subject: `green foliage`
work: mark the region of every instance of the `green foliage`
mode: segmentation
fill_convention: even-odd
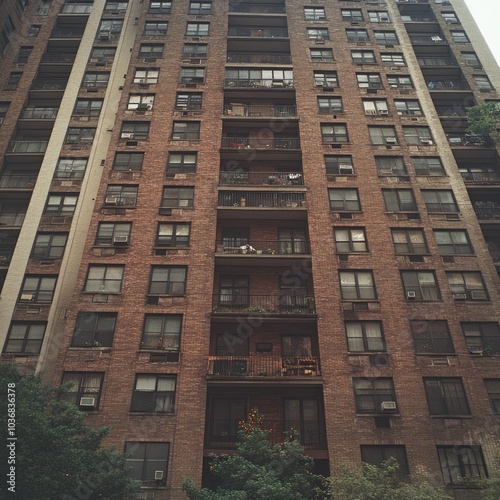
[[[491,138],[491,134],[496,133],[497,124],[500,120],[500,106],[496,103],[489,103],[467,108],[467,113],[468,125],[467,132],[481,136],[484,138]]]
[[[488,479],[485,479],[479,482],[479,486],[482,488],[481,497],[482,500],[496,500],[500,499],[500,456],[495,457],[495,462],[493,470],[490,470],[490,475]]]
[[[330,489],[328,498],[334,500],[448,500],[452,498],[442,489],[436,488],[423,478],[414,478],[410,481],[401,481],[397,475],[399,466],[395,458],[391,458],[379,466],[372,465],[366,463],[356,467],[341,466],[337,474],[329,479]]]
[[[220,483],[216,492],[204,488],[199,490],[192,480],[185,478],[183,482],[183,488],[190,500],[326,500],[326,485],[324,477],[313,474],[313,460],[305,455],[294,431],[290,431],[282,443],[273,446],[268,439],[268,430],[262,428],[263,422],[262,418],[256,410],[252,410],[246,422],[242,424],[238,434],[237,448],[240,454],[234,456],[220,455],[211,455],[210,470]]]
[[[11,365],[0,366],[1,415],[7,415],[7,384],[15,383],[16,436],[15,461],[16,481],[14,497],[24,500],[74,500],[82,498],[89,500],[130,500],[134,498],[140,486],[138,482],[129,478],[124,455],[99,447],[109,428],[92,429],[85,425],[84,420],[85,415],[74,405],[57,399],[63,388],[55,389],[42,385],[41,376],[24,375]],[[0,491],[0,498],[8,498],[9,492],[5,490],[9,485],[3,480]],[[1,432],[2,443],[7,443],[7,427],[4,422]],[[7,464],[7,458],[2,457],[2,464]]]

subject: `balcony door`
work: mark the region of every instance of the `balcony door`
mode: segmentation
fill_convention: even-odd
[[[240,421],[245,421],[247,417],[246,400],[241,398],[227,399],[212,399],[211,404],[210,441],[215,442],[232,442],[236,441]]]
[[[284,399],[284,409],[285,415],[284,424],[285,432],[292,428],[298,430],[300,436],[300,440],[303,445],[316,444],[320,442],[320,430],[318,400],[313,399]]]
[[[281,255],[294,254],[303,254],[307,253],[306,244],[306,235],[305,230],[301,229],[279,229],[279,252]]]
[[[223,307],[229,307],[238,309],[242,309],[249,306],[249,275],[230,275],[221,275],[220,280],[220,305]]]

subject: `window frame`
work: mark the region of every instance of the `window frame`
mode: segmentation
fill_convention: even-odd
[[[148,295],[182,297],[186,295],[187,277],[187,266],[180,266],[154,265],[151,268],[148,290]],[[173,279],[172,274],[183,274],[183,276],[179,276],[180,279]]]
[[[349,143],[349,137],[347,125],[346,123],[320,123],[321,131],[322,144]],[[327,129],[331,127],[331,132]]]
[[[428,403],[429,411],[430,415],[435,417],[439,416],[441,417],[466,416],[471,415],[471,412],[462,377],[423,377],[424,386]]]
[[[170,151],[167,161],[166,169],[166,173],[167,177],[179,173],[195,173],[196,171],[198,159],[198,155],[197,151],[188,152],[174,151]],[[189,157],[193,157],[194,161],[186,161]],[[172,161],[178,157],[180,161]]]
[[[446,275],[450,289],[455,300],[462,300],[462,294],[466,295],[465,301],[489,301],[490,297],[481,272],[479,271],[470,271],[459,270],[455,271],[446,271]],[[461,283],[458,283],[457,278],[461,278]],[[450,282],[450,278],[454,279],[454,283]],[[481,288],[476,284],[479,282],[481,283]]]
[[[348,353],[382,353],[386,352],[386,346],[382,323],[381,321],[369,321],[364,320],[360,321],[344,321]],[[355,343],[359,344],[361,340],[362,349],[355,348]],[[358,331],[350,330],[350,327],[356,327]],[[372,335],[376,331],[377,335]],[[372,333],[370,334],[370,325]]]
[[[140,350],[159,350],[176,353],[180,352],[182,328],[183,324],[183,314],[145,314],[140,345]],[[154,325],[159,325],[160,329],[153,329]]]
[[[116,327],[117,317],[117,312],[107,312],[81,311],[78,312],[72,337],[71,347],[112,347]],[[83,336],[84,340],[79,340]]]
[[[56,233],[38,232],[36,235],[31,253],[31,258],[47,260],[54,259],[61,259],[63,256],[68,237],[68,233]],[[53,240],[58,238],[63,238],[64,240],[63,244],[53,245]],[[37,241],[42,237],[48,237],[46,244],[41,244]]]
[[[10,325],[4,346],[2,352],[5,354],[20,354],[24,356],[36,356],[40,354],[46,330],[47,322],[39,321],[12,321]],[[18,327],[23,330],[21,338],[18,334],[13,339],[13,331]],[[20,348],[12,349],[13,344],[20,344]],[[32,328],[37,328],[42,330],[31,332]]]
[[[190,186],[164,186],[162,194],[161,208],[184,209],[194,209],[194,187]],[[182,198],[183,192],[184,191],[186,195],[190,195],[191,196]],[[171,200],[177,200],[174,205]]]
[[[304,9],[304,19],[308,21],[327,20],[324,7],[309,6],[305,6]]]
[[[125,464],[131,471],[130,476],[134,479],[142,482],[143,486],[148,486],[157,488],[166,486],[168,470],[168,466],[170,450],[170,442],[160,442],[142,441],[138,442],[130,441],[125,441],[124,448],[124,452],[126,456]],[[148,458],[148,454],[153,447],[157,448],[153,455],[159,454],[159,450],[165,455],[165,459],[158,459]],[[162,472],[162,480],[157,480],[154,479],[156,472]],[[149,478],[147,477],[148,470],[154,471],[153,477]],[[135,474],[138,472],[139,465],[141,470],[140,474]],[[155,466],[151,469],[151,464],[160,464]],[[133,453],[139,456],[135,459]]]
[[[187,222],[159,222],[158,224],[155,242],[155,247],[168,248],[190,248],[190,239],[191,223]],[[162,226],[172,226],[171,234],[166,233],[162,237]],[[187,228],[187,235],[182,234],[177,234],[178,230]],[[172,243],[167,243],[168,240]]]
[[[133,388],[131,401],[130,412],[160,414],[174,414],[175,410],[175,402],[177,375],[173,374],[142,373],[136,375]],[[141,378],[154,378],[155,378],[154,390],[146,389],[138,389],[138,384],[141,384]],[[162,381],[173,381],[173,389],[169,390],[160,390],[159,386]],[[161,410],[157,409],[161,402],[163,407],[167,404],[169,408]],[[162,404],[162,398],[165,398]]]
[[[372,270],[339,270],[339,282],[342,301],[378,301],[377,291]],[[359,280],[363,277],[367,281],[367,285],[362,285]],[[347,281],[348,275],[352,275],[352,278]]]
[[[455,485],[459,486],[465,482],[467,483],[475,478],[480,479],[484,479],[488,477],[488,473],[486,468],[482,451],[480,446],[461,445],[457,446],[453,446],[437,445],[438,458],[440,463],[443,480],[446,485]],[[477,467],[478,475],[467,473],[471,467]],[[467,455],[467,461],[470,462],[470,458],[474,458],[475,463],[464,463],[464,455]],[[452,473],[452,467],[458,468],[459,474],[457,475]],[[452,457],[448,457],[448,451],[453,453]],[[453,466],[454,462],[458,465]]]
[[[125,245],[129,244],[130,237],[132,226],[132,222],[108,222],[100,221],[98,226],[94,243],[94,246],[113,246],[116,244],[114,239],[118,236],[127,236],[127,241]],[[105,237],[102,233],[109,235]],[[110,226],[109,228],[106,226]]]
[[[476,351],[481,354],[485,351],[495,354],[500,352],[500,328],[498,322],[483,322],[477,321],[475,322],[461,322],[461,327],[469,353],[473,355]],[[489,334],[488,330],[492,330]]]
[[[354,64],[363,65],[376,65],[377,61],[373,50],[351,50],[351,59]]]
[[[396,394],[392,377],[353,377],[353,385],[356,413],[361,414],[365,414],[378,415],[383,413],[380,406],[382,402],[387,401],[396,402]],[[366,387],[360,387],[364,383]]]
[[[396,255],[429,255],[429,250],[426,239],[424,230],[421,228],[401,228],[391,228],[391,236]],[[405,242],[396,242],[394,238],[399,235],[399,237],[404,236]],[[415,242],[415,236],[422,237],[422,242]],[[399,246],[403,246],[404,245],[405,249],[404,251],[398,250]]]
[[[337,254],[352,254],[367,253],[369,252],[366,234],[366,229],[363,227],[334,227],[334,235],[335,249]],[[343,232],[347,232],[347,239],[339,239],[340,233]],[[358,237],[353,233],[355,232],[359,233]]]
[[[330,211],[341,212],[361,212],[362,209],[359,196],[359,192],[357,188],[330,188],[328,190],[330,206]],[[338,197],[332,196],[334,193],[338,193],[342,195],[342,197]],[[341,201],[342,206],[338,205]],[[337,203],[337,206],[334,204]]]
[[[90,372],[64,371],[62,375],[61,384],[63,385],[67,384],[68,386],[72,381],[68,379],[72,376],[80,379],[76,385],[76,390],[72,390],[71,385],[62,395],[61,399],[77,406],[81,410],[92,410],[97,411],[99,408],[100,398],[101,398],[104,379],[104,372]],[[80,404],[83,397],[90,398],[95,398],[96,401],[94,406],[85,406]],[[93,378],[99,378],[99,386],[89,386],[89,379]]]
[[[454,256],[473,255],[474,253],[473,247],[467,231],[466,229],[438,229],[434,228],[433,231],[438,251],[441,256]],[[462,236],[462,241],[466,241],[466,243],[455,242],[453,236]],[[442,238],[446,236],[450,242],[446,243],[442,239]],[[451,251],[446,251],[446,247],[451,247]],[[463,251],[456,251],[462,246]]]
[[[125,265],[95,264],[89,264],[87,271],[83,293],[101,294],[121,294],[122,292]],[[92,277],[99,269],[102,269],[102,277],[96,276],[97,277]],[[120,271],[120,275],[116,274],[116,277],[112,276],[108,277],[108,273],[112,275],[116,271]],[[93,287],[99,283],[100,283],[97,289]],[[109,285],[113,285],[112,286],[108,288]]]
[[[405,300],[411,300],[419,302],[433,302],[442,300],[439,285],[436,276],[435,271],[431,270],[421,270],[417,271],[405,270],[400,271],[405,296]],[[410,277],[416,284],[410,284],[404,277]],[[408,292],[414,292],[416,297],[409,297]],[[432,275],[432,281],[428,279],[423,280],[424,277],[427,278]]]
[[[172,125],[171,140],[177,140],[196,141],[200,140],[201,125],[201,121],[174,121]]]
[[[422,189],[421,191],[422,195],[426,208],[429,213],[460,213],[453,190],[449,189],[450,190],[426,190]],[[452,202],[444,202],[440,199],[443,194],[451,196]],[[428,199],[425,198],[432,195],[436,197],[436,200],[432,202]],[[435,209],[439,207],[439,210]]]
[[[414,319],[409,322],[416,354],[454,354],[455,351],[447,320],[424,320]]]

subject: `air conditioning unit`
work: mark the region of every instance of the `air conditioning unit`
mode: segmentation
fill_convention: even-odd
[[[412,291],[408,291],[406,297],[407,295],[407,299],[415,299],[416,297],[416,292]]]
[[[477,290],[475,291],[470,291],[469,294],[471,299],[474,300],[487,300],[487,296],[485,291],[481,290]]]
[[[96,406],[96,398],[90,397],[81,397],[80,399],[79,406],[82,407],[91,408],[95,408]]]
[[[390,363],[389,355],[385,353],[380,353],[382,354],[371,354],[369,360],[370,358],[370,363],[372,366],[379,367],[387,367],[391,364]]]
[[[134,133],[122,132],[121,134],[121,138],[124,139],[133,139],[134,137]]]
[[[355,172],[353,172],[353,168],[351,165],[347,164],[343,165],[339,165],[339,174],[344,175],[351,175]]]
[[[380,22],[390,22],[390,21],[389,17],[380,17],[379,20],[380,18]]]
[[[106,32],[102,32],[104,33],[100,33],[98,38],[102,41],[108,41],[110,37],[110,34]]]
[[[420,142],[423,145],[433,145],[433,141],[431,140],[425,139],[421,139]]]
[[[150,109],[150,106],[148,104],[144,103],[140,103],[139,105],[138,103],[137,110],[146,110]]]
[[[35,297],[35,295],[31,293],[22,293],[20,296],[20,300],[23,301],[33,301]]]
[[[383,401],[382,403],[381,401],[380,408],[381,412],[394,412],[398,409],[397,408],[396,402],[392,401]]]
[[[117,236],[114,236],[113,239],[113,244],[118,245],[124,245],[128,244],[129,240],[129,236],[127,235],[121,235]]]
[[[155,471],[154,476],[155,480],[157,480],[159,481],[163,479],[164,472],[160,470],[161,471]]]
[[[379,110],[379,114],[382,115],[389,115],[389,110]]]
[[[368,115],[376,115],[377,113],[378,112],[374,109],[367,109],[369,110],[365,110],[365,114]]]
[[[467,298],[467,294],[465,293],[454,293],[453,296],[454,299],[457,300],[466,300]]]
[[[397,144],[397,139],[394,137],[390,137],[385,139],[386,144]]]
[[[105,200],[105,204],[108,205],[117,205],[119,199],[116,197],[106,197]]]

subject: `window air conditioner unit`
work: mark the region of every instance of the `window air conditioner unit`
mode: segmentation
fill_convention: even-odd
[[[352,175],[353,173],[353,167],[350,165],[347,164],[343,165],[339,165],[339,174],[348,175]]]
[[[110,36],[110,34],[108,33],[100,33],[99,36],[99,40],[104,41],[105,41],[109,40]]]
[[[118,245],[124,245],[128,244],[129,239],[128,235],[121,235],[119,236],[114,236],[113,239],[113,244]]]
[[[486,300],[487,298],[486,293],[482,290],[479,290],[475,291],[471,291],[469,292],[471,300]]]
[[[423,145],[433,145],[433,141],[431,140],[425,139],[421,139],[420,142]]]
[[[381,115],[389,115],[389,110],[380,110],[379,113]]]
[[[392,137],[394,138],[386,138],[385,142],[387,143],[385,144],[397,144],[397,142],[396,138]]]
[[[20,300],[23,301],[33,301],[34,299],[34,294],[30,293],[22,293],[20,297]]]
[[[117,205],[118,203],[118,198],[116,197],[106,197],[105,200],[105,204],[108,205]]]
[[[379,20],[380,18],[380,22],[390,22],[390,21],[389,17],[380,17]]]
[[[408,291],[407,294],[407,299],[415,299],[416,297],[416,292],[412,291]]]
[[[88,397],[81,397],[80,399],[79,406],[82,407],[87,407],[95,408],[96,406],[96,398]]]
[[[139,105],[138,103],[137,110],[146,110],[150,109],[149,105],[145,103],[140,103]]]
[[[121,134],[121,138],[124,139],[133,139],[134,137],[134,133],[130,133],[122,132]]]
[[[164,472],[160,470],[161,471],[155,471],[154,477],[156,481],[157,479],[158,481],[163,479],[163,476]]]
[[[390,364],[389,354],[381,353],[379,354],[371,354],[369,359],[372,366],[381,367],[388,367]]]
[[[365,111],[365,114],[370,115],[376,115],[377,113],[378,112],[374,109],[369,109]]]
[[[398,409],[397,408],[396,402],[392,401],[384,401],[380,403],[380,408],[382,412],[394,412]]]
[[[454,293],[453,296],[454,299],[457,300],[466,300],[467,298],[467,294],[465,293]]]

